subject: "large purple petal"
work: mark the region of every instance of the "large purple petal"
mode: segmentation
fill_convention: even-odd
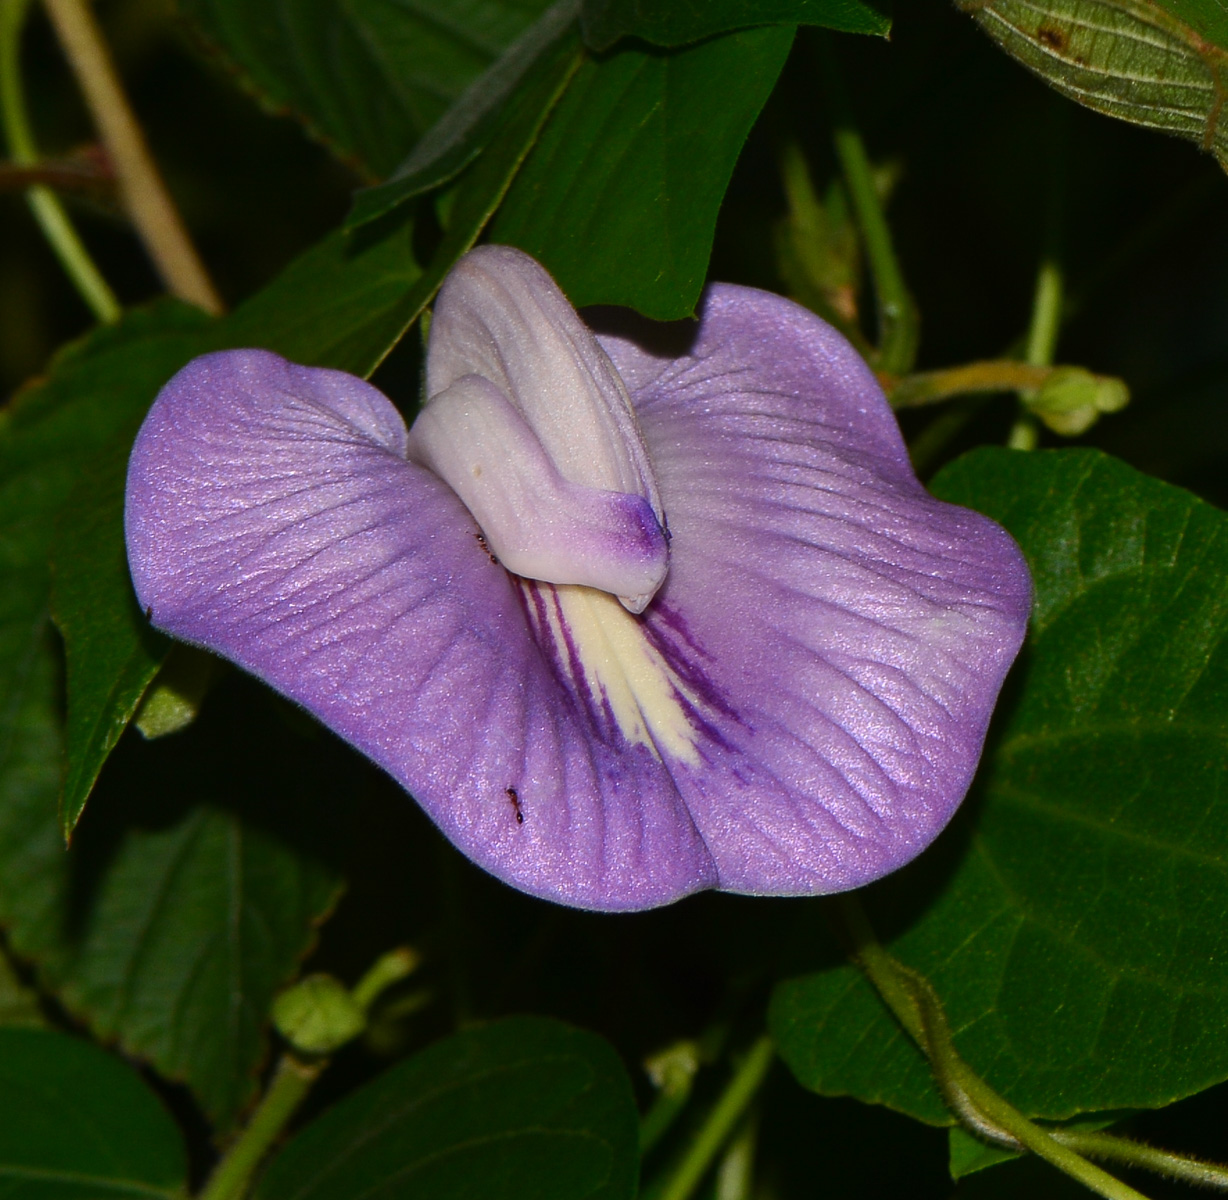
[[[933,501],[914,479],[894,420],[868,371],[839,335],[788,301],[742,288],[709,289],[698,335],[682,351],[659,354],[613,332],[601,339],[631,391],[658,477],[673,538],[669,578],[643,619],[630,616],[603,592],[515,580],[486,556],[471,517],[441,480],[404,460],[405,427],[380,393],[349,376],[295,367],[259,351],[210,356],[191,365],[164,390],[138,440],[129,474],[128,545],[138,594],[160,628],[223,653],[296,700],[398,778],[465,854],[519,888],[568,903],[604,909],[646,908],[706,886],[783,895],[852,888],[904,863],[933,839],[965,793],[1000,683],[1022,639],[1030,588],[1020,555],[1003,530],[977,515]]]
[[[165,387],[137,440],[129,470],[126,520],[130,562],[138,596],[157,627],[226,656],[296,701],[395,776],[469,858],[523,890],[579,906],[617,910],[648,907],[717,883],[712,862],[666,770],[646,749],[615,746],[600,738],[532,640],[517,587],[480,545],[472,518],[441,480],[404,460],[405,427],[392,405],[373,387],[342,373],[297,367],[263,351],[242,351],[198,358]]]
[[[654,462],[673,539],[671,573],[647,616],[648,633],[692,680],[707,731],[699,765],[674,764],[672,774],[717,864],[722,888],[753,893],[812,893],[855,887],[900,866],[936,837],[967,790],[1001,683],[1023,640],[1031,585],[1020,551],[1001,527],[975,513],[936,501],[916,482],[897,425],[870,371],[843,338],[805,310],[770,293],[716,285],[705,294],[698,335],[681,354],[659,346],[661,327],[607,315],[602,343],[629,387]]]

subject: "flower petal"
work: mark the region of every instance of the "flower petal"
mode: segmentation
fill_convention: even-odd
[[[477,527],[456,496],[432,473],[405,460],[405,426],[391,404],[375,388],[342,373],[297,367],[263,351],[212,354],[192,363],[165,387],[140,432],[129,467],[126,520],[130,562],[138,596],[155,626],[226,656],[297,702],[388,771],[414,795],[447,836],[480,865],[526,891],[578,906],[611,909],[647,908],[717,882],[711,859],[664,767],[646,748],[610,744],[600,736],[531,637],[517,584],[480,546]]]
[[[936,501],[917,482],[893,416],[872,375],[843,337],[801,307],[767,293],[719,284],[706,291],[698,330],[688,346],[661,344],[687,333],[608,313],[593,314],[603,344],[630,390],[658,478],[672,533],[670,575],[645,617],[648,636],[702,701],[695,710],[705,727],[697,762],[670,764],[675,780],[717,864],[721,888],[777,894],[824,892],[859,886],[901,865],[934,839],[967,791],[1001,683],[1022,642],[1030,603],[1030,581],[1021,553],[1004,530],[981,515]]]
[[[410,456],[449,484],[481,527],[491,549],[507,569],[530,579],[587,585],[621,596],[630,611],[640,613],[663,582],[668,568],[668,542],[648,501],[638,494],[596,489],[568,481],[558,472],[527,422],[494,384],[478,375],[465,375],[436,395],[420,414],[409,434]]]

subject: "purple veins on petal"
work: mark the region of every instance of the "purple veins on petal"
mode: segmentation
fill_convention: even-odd
[[[651,907],[707,887],[759,894],[815,894],[859,886],[905,863],[938,835],[967,790],[999,687],[1023,637],[1031,588],[1019,550],[1001,528],[977,514],[933,500],[914,478],[897,426],[870,372],[838,334],[799,306],[764,292],[717,284],[706,291],[697,325],[661,327],[617,312],[592,314],[592,335],[538,265],[509,248],[484,247],[462,260],[440,296],[433,327],[428,393],[441,396],[466,379],[505,427],[514,462],[489,461],[508,476],[482,500],[451,486],[428,463],[467,452],[466,416],[429,449],[432,401],[412,434],[380,392],[352,376],[295,366],[262,351],[227,352],[195,360],[164,388],[137,440],[130,465],[126,516],[130,563],[139,599],[161,629],[225,655],[303,706],[396,777],[463,853],[513,886],[566,904],[609,910]],[[501,521],[541,554],[514,575],[494,527]],[[651,592],[639,616],[618,598],[634,586]],[[599,467],[578,479],[586,455]]]

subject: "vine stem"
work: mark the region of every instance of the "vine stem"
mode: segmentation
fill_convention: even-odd
[[[26,189],[27,202],[42,232],[75,288],[96,318],[104,324],[118,321],[122,310],[118,300],[87,251],[60,200],[45,184],[37,183]],[[10,155],[16,167],[37,168],[39,157],[26,110],[20,67],[20,39],[29,0],[0,0],[0,109]]]
[[[915,303],[908,289],[898,260],[864,143],[853,119],[850,103],[836,56],[827,37],[819,36],[819,51],[833,115],[833,141],[865,248],[875,291],[878,322],[878,368],[892,374],[906,374],[915,360],[919,334],[919,321]]]
[[[765,1035],[756,1040],[737,1070],[675,1170],[659,1192],[654,1193],[654,1200],[689,1200],[719,1152],[742,1117],[765,1079],[773,1058],[774,1050],[770,1038]]]
[[[44,0],[45,6],[96,125],[116,175],[120,196],[137,232],[170,293],[216,316],[224,307],[196,251],[151,156],[143,134],[126,97],[97,22],[87,0]]]
[[[200,1195],[199,1200],[237,1200],[245,1195],[252,1174],[324,1069],[326,1062],[305,1063],[290,1053],[282,1054],[269,1086],[247,1125],[220,1163]]]
[[[837,897],[837,909],[853,945],[854,958],[906,1032],[926,1055],[944,1100],[965,1125],[982,1138],[1013,1149],[1028,1149],[1107,1200],[1147,1200],[1143,1195],[1106,1172],[1024,1116],[978,1077],[956,1053],[942,1008],[929,982],[893,958],[880,944],[860,903],[852,893]]]

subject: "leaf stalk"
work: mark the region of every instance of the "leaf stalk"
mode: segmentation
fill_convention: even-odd
[[[146,140],[125,94],[99,26],[85,0],[44,0],[45,6],[114,169],[121,200],[169,292],[215,316],[225,310],[151,156]]]
[[[43,234],[78,293],[98,321],[111,324],[118,320],[122,311],[120,303],[86,249],[60,200],[44,182],[36,182],[26,189],[27,202]],[[26,109],[20,66],[20,39],[30,0],[0,0],[0,111],[10,155],[15,167],[28,169],[33,179],[39,167],[39,156]]]

